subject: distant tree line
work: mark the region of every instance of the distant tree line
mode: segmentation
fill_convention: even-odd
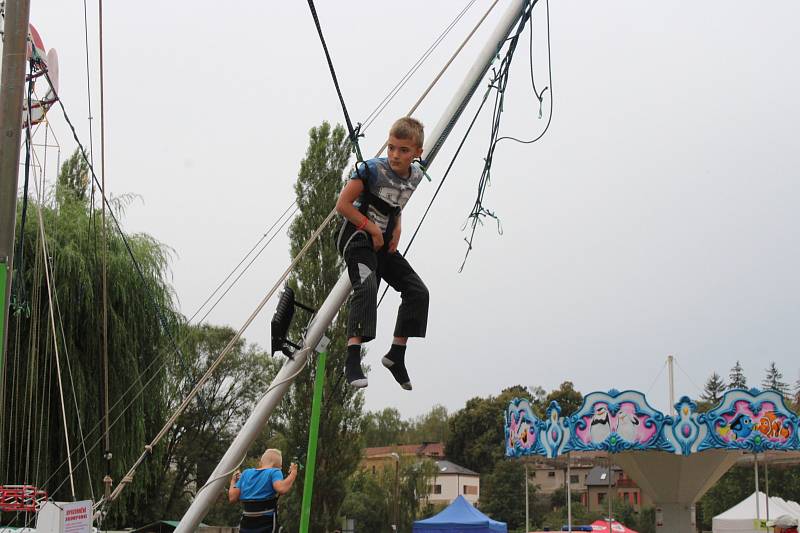
[[[749,389],[750,387],[741,364],[738,360],[730,370],[727,383],[715,370],[706,381],[700,399],[699,410],[703,411],[709,409],[719,402],[726,391],[736,389]],[[780,393],[786,400],[790,406],[800,406],[800,377],[792,386],[785,380],[784,375],[773,360],[764,371],[764,376],[758,387],[762,390],[770,390]]]

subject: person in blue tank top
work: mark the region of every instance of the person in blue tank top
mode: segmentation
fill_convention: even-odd
[[[237,471],[232,477],[228,493],[229,501],[233,503],[240,501],[243,506],[243,513],[239,529],[240,533],[271,533],[279,531],[277,512],[277,501],[279,496],[288,493],[292,487],[297,475],[297,464],[291,463],[288,474],[285,479],[282,472],[282,455],[279,449],[268,449],[263,454],[258,467],[246,469],[242,472]]]

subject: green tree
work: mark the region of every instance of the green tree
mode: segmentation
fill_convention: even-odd
[[[450,460],[459,465],[482,474],[488,474],[493,470],[495,463],[505,457],[503,449],[505,412],[509,403],[515,397],[529,397],[529,392],[527,388],[518,385],[504,390],[496,397],[481,398],[477,397],[468,400],[464,408],[453,414],[449,422],[449,436],[445,446],[445,454]]]
[[[328,531],[337,526],[342,503],[345,498],[347,478],[356,470],[361,454],[360,435],[362,420],[363,396],[341,379],[346,347],[346,313],[341,313],[327,332],[331,342],[328,348],[327,378],[324,389],[310,527],[310,531]],[[295,191],[299,213],[290,226],[291,256],[296,257],[303,245],[333,209],[343,182],[342,175],[349,158],[350,146],[344,128],[323,123],[309,131],[309,145],[295,184]],[[290,279],[298,301],[315,308],[320,306],[338,280],[342,267],[342,262],[334,246],[334,236],[337,229],[335,222],[327,227],[318,241],[298,264]],[[310,370],[299,375],[280,408],[284,426],[283,430],[289,450],[304,460],[307,446],[315,370],[313,364]],[[285,531],[292,533],[297,530],[304,484],[299,480],[294,489],[281,500]],[[298,340],[307,324],[301,312],[295,320],[289,333]]]
[[[753,493],[755,485],[753,464],[741,466],[735,466],[725,473],[701,499],[697,506],[699,512],[698,524],[703,530],[710,531],[713,517],[737,504]],[[800,498],[800,466],[796,465],[769,465],[770,495],[796,501]],[[765,476],[762,465],[760,475],[762,482]]]
[[[655,507],[647,507],[642,509],[641,509],[634,528],[639,533],[656,533]]]
[[[435,463],[427,459],[421,461],[415,458],[402,458],[396,469],[394,463],[388,463],[373,473],[361,468],[349,478],[348,491],[341,509],[342,515],[354,520],[357,531],[381,532],[389,532],[397,514],[399,531],[411,531],[414,520],[432,514],[432,507],[428,502],[432,482],[438,471]]]
[[[19,264],[25,266],[14,282],[24,286],[30,315],[21,312],[11,318],[4,406],[0,434],[0,454],[3,458],[2,476],[5,483],[31,482],[48,490],[55,499],[70,500],[63,416],[71,444],[76,494],[77,498],[99,497],[106,468],[102,444],[101,299],[99,249],[100,219],[93,216],[86,197],[85,168],[73,155],[62,167],[54,203],[31,200],[24,228],[19,220],[17,238],[25,240]],[[178,322],[168,270],[169,254],[167,248],[146,233],[126,236],[140,269],[136,268],[117,229],[108,220],[108,308],[109,400],[113,425],[110,432],[112,478],[118,483],[148,441],[160,427],[166,414],[166,364],[175,354],[170,337]],[[145,462],[119,500],[111,508],[105,526],[130,525],[133,521],[153,518],[163,450],[155,449],[150,461]],[[56,340],[52,339],[48,293],[38,214],[41,209],[53,290],[53,313],[56,319]],[[62,412],[58,391],[54,347],[57,343],[66,414]],[[123,207],[118,199],[114,206]]]
[[[706,382],[704,388],[703,392],[701,395],[701,400],[708,402],[714,405],[720,401],[726,389],[726,384],[719,374],[713,372]]]
[[[729,377],[728,389],[747,389],[747,381],[745,376],[741,365],[739,360],[737,360],[736,363],[732,368],[730,372]]]
[[[449,430],[449,417],[447,409],[442,405],[436,403],[429,412],[416,418],[410,423],[409,434],[409,443],[440,442],[446,442]]]
[[[579,503],[573,503],[571,507],[572,515],[572,525],[587,525],[603,517],[603,513],[590,511],[583,505]],[[557,507],[545,515],[542,521],[542,527],[546,527],[554,531],[560,531],[563,525],[567,524],[567,507]]]
[[[369,412],[364,415],[363,432],[364,444],[368,447],[372,447],[387,446],[407,443],[408,428],[409,424],[403,420],[399,411],[395,408],[391,407],[387,407],[380,411]]]
[[[428,459],[420,460],[414,459],[405,459],[401,461],[400,474],[398,531],[411,531],[415,520],[427,514],[431,507],[428,503],[428,497],[432,489],[432,482],[438,473],[438,469],[434,461]]]
[[[795,384],[794,403],[795,411],[800,410],[800,379],[799,377]]]
[[[762,386],[764,389],[771,390],[778,392],[784,396],[788,396],[789,391],[789,387],[787,383],[783,381],[784,376],[778,369],[775,362],[773,360],[765,371],[765,377],[762,381]]]
[[[557,401],[561,408],[561,417],[568,416],[577,411],[581,406],[583,402],[583,398],[582,394],[574,389],[574,384],[570,381],[566,381],[561,384],[559,388],[552,391],[547,397],[545,402],[545,406],[549,405],[551,401]]]
[[[550,497],[550,502],[552,507],[557,508],[566,506],[566,490],[564,486],[561,486],[554,490]],[[571,492],[571,496],[573,503],[580,503],[580,494],[576,492]]]
[[[57,189],[57,194],[62,202],[66,199],[70,199],[84,201],[87,199],[87,190],[90,178],[89,167],[79,149],[76,149],[70,157],[63,163],[58,176]]]
[[[341,508],[341,513],[348,518],[354,520],[357,530],[375,532],[388,531],[388,526],[391,522],[393,509],[392,504],[393,493],[388,489],[392,486],[389,472],[382,470],[373,474],[363,469],[360,469],[349,478],[347,493]]]
[[[202,388],[198,398],[174,424],[165,438],[165,453],[161,463],[162,495],[158,509],[159,516],[182,516],[198,488],[197,480],[203,482],[209,478],[217,462],[227,449],[235,436],[236,431],[244,422],[278,370],[278,362],[254,345],[247,345],[241,338]],[[174,364],[170,369],[168,410],[172,411],[179,405],[236,333],[232,328],[202,325],[184,327],[181,335],[183,362]],[[232,526],[237,525],[241,509],[228,503],[225,494],[221,494],[219,504],[206,518],[207,522]],[[266,446],[262,444],[254,450],[250,461],[254,466]]]
[[[514,459],[497,461],[491,473],[482,477],[481,490],[481,510],[493,519],[506,522],[509,529],[523,528],[525,524],[525,508],[524,504],[525,484],[525,470],[524,465],[521,461]],[[529,497],[533,497],[532,489],[529,485]]]

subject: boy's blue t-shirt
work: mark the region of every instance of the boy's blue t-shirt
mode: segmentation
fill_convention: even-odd
[[[235,486],[240,489],[239,500],[266,500],[274,498],[277,494],[273,487],[273,481],[284,480],[282,472],[279,468],[257,469],[251,468],[243,471]]]
[[[353,171],[349,179],[366,179],[365,187],[373,194],[392,206],[403,209],[423,177],[422,169],[415,163],[411,164],[409,176],[405,177],[398,176],[392,169],[385,157],[369,159],[365,163],[369,170],[359,168],[360,172]],[[367,214],[368,218],[384,232],[387,230],[388,216],[382,213],[375,207],[370,204]],[[360,203],[357,199],[353,205],[360,208]]]

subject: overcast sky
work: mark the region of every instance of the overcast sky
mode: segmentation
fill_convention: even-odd
[[[690,1],[665,2],[564,0],[551,5],[554,118],[548,133],[535,145],[500,144],[484,205],[500,214],[504,231],[500,237],[490,223],[479,231],[464,273],[458,273],[465,249],[461,228],[473,203],[489,133],[488,114],[478,123],[414,246],[410,259],[432,294],[428,339],[411,341],[407,358],[415,391],[402,391],[378,362],[390,342],[398,298],[393,294],[379,311],[379,336],[371,345],[367,408],[397,407],[404,416],[418,416],[438,402],[455,411],[470,397],[490,395],[514,383],[551,389],[570,379],[580,391],[634,388],[646,392],[658,409],[667,410],[666,355],[677,355],[677,393],[695,397],[710,372],[726,373],[739,359],[753,385],[773,359],[792,384],[798,379],[800,334],[799,165],[796,131],[800,118],[798,2]],[[172,277],[182,311],[190,316],[292,201],[294,180],[307,145],[307,131],[323,121],[342,122],[342,116],[306,2],[104,2],[107,189],[113,194],[136,193],[144,200],[130,207],[122,224],[127,232],[147,232],[173,249]],[[317,7],[352,117],[362,121],[467,2],[318,1]],[[83,8],[78,0],[33,0],[31,21],[60,56],[61,97],[84,142],[89,143]],[[208,319],[238,328],[288,264],[288,240],[283,234],[276,239]],[[381,145],[390,122],[408,109],[491,2],[478,0],[433,56],[368,131],[361,145],[370,156]],[[545,127],[530,88],[526,34],[512,69],[501,133],[530,139]],[[416,115],[432,128],[504,6],[503,1]],[[405,238],[420,218],[466,126],[463,119],[430,171],[435,183],[423,182],[404,213]],[[538,88],[548,84],[545,3],[534,10],[534,57]],[[88,7],[94,114],[99,119],[96,4]],[[245,335],[266,347],[273,303]],[[56,107],[50,116],[65,157],[75,147]],[[95,150],[99,152],[98,119],[95,123]]]

